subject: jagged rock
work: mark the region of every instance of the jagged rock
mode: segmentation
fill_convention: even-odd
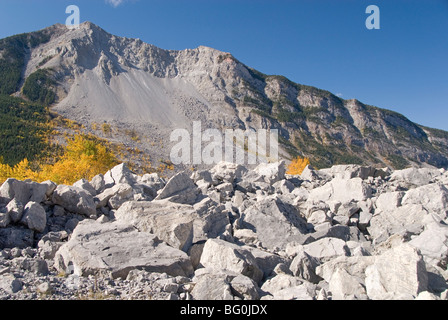
[[[205,173],[199,173],[196,177],[199,181],[198,177],[201,177],[207,181],[213,184],[217,184],[221,182],[233,183],[241,180],[243,175],[249,171],[245,167],[241,165],[223,161],[221,161],[213,167],[210,171],[210,177]]]
[[[119,183],[121,184],[117,184],[112,187],[105,190],[101,193],[97,195],[94,199],[96,203],[96,207],[99,208],[106,206],[111,198],[114,196],[118,196],[120,198],[126,198],[133,193],[132,185],[131,187],[129,184]]]
[[[258,284],[263,279],[263,272],[257,265],[255,258],[249,250],[243,247],[222,240],[214,239],[209,239],[205,244],[201,257],[200,262],[201,265],[207,268],[219,270],[229,270],[246,276],[252,279]]]
[[[41,185],[45,185],[46,187],[46,194],[45,194],[47,198],[51,198],[52,194],[56,188],[57,186],[57,184],[49,180],[42,182]]]
[[[423,291],[422,293],[421,291],[415,299],[416,300],[431,300],[435,301],[438,300],[442,300],[439,297],[434,294],[427,291]]]
[[[69,266],[73,265],[75,274],[82,276],[87,276],[91,274],[105,274],[115,278],[126,278],[130,270],[139,269],[154,272],[164,272],[172,276],[190,276],[193,272],[193,268],[187,255],[183,252],[167,245],[159,240],[156,236],[146,232],[139,232],[132,226],[119,223],[110,223],[102,224],[91,220],[87,220],[79,223],[70,240],[57,251],[55,259],[55,267],[62,272],[66,272]]]
[[[20,280],[27,289],[8,296],[17,298],[39,291],[38,286],[47,281],[52,285],[51,296],[57,297],[69,290],[82,290],[82,283],[119,283],[126,282],[125,289],[108,285],[100,289],[117,298],[132,298],[138,290],[144,298],[195,299],[415,299],[445,298],[448,278],[446,267],[448,260],[447,232],[448,190],[444,182],[445,172],[409,170],[410,184],[398,174],[390,182],[387,170],[356,166],[339,166],[317,171],[309,167],[301,178],[283,174],[282,163],[260,165],[256,170],[222,162],[212,170],[194,171],[189,178],[187,172],[179,173],[166,182],[156,174],[137,176],[123,165],[110,170],[105,177],[99,175],[90,182],[81,179],[73,186],[56,185],[50,181],[39,184],[11,179],[1,186],[0,207],[0,275],[20,274]],[[54,272],[68,274],[67,278],[53,280]],[[156,290],[150,294],[145,290]]]
[[[128,185],[124,184],[118,184],[111,188],[112,189],[113,189],[118,186],[122,187],[120,188],[109,198],[107,203],[109,208],[115,210],[119,209],[122,204],[126,202],[134,199],[134,191],[132,187]]]
[[[180,172],[174,176],[167,182],[165,186],[155,200],[169,199],[172,202],[188,204],[194,204],[199,193],[199,190],[190,177],[184,172]]]
[[[64,208],[68,211],[90,217],[96,215],[96,206],[94,202],[93,196],[89,193],[82,189],[71,186],[63,185],[59,185],[53,193],[52,200],[53,203],[59,205]]]
[[[40,233],[44,231],[47,222],[47,218],[45,210],[39,203],[33,202],[28,202],[24,209],[23,216],[20,222],[25,225],[30,229]]]
[[[306,282],[298,286],[290,287],[286,288],[273,293],[273,299],[276,300],[313,300],[316,295],[316,286],[312,284]]]
[[[271,163],[262,163],[257,166],[253,171],[261,177],[262,177],[263,181],[264,181],[270,185],[272,185],[277,182],[281,180],[285,179],[286,167],[286,162],[284,161],[279,161],[281,162]]]
[[[320,263],[317,258],[310,256],[302,247],[298,250],[297,254],[292,261],[289,267],[293,275],[309,282],[317,284],[322,278],[316,275],[315,271],[317,267]]]
[[[97,191],[96,190],[90,183],[90,182],[85,179],[81,179],[73,184],[73,186],[84,190],[86,191],[93,196],[95,196],[97,195]]]
[[[40,239],[38,243],[39,253],[42,258],[47,260],[55,257],[56,253],[59,249],[64,243],[63,240],[65,240],[69,237],[66,231],[61,231],[59,232],[50,232],[45,235]]]
[[[122,164],[116,166],[107,172],[104,176],[104,182],[106,186],[112,186],[115,184],[123,183],[127,184],[132,185],[136,182],[136,175],[128,168],[126,164],[122,163]]]
[[[250,253],[254,256],[256,263],[258,267],[263,273],[263,278],[267,278],[274,271],[277,266],[286,262],[286,259],[276,254],[271,253],[260,249],[249,246],[243,247],[251,252]]]
[[[308,165],[307,165],[300,175],[300,178],[304,180],[311,181],[311,182],[320,180],[324,177],[328,179],[329,180],[331,180],[331,177],[325,173],[320,171],[316,171],[312,166]]]
[[[51,294],[51,293],[53,289],[51,285],[52,284],[48,282],[44,282],[37,286],[37,291],[38,293],[46,295]]]
[[[45,276],[49,274],[48,266],[45,260],[39,258],[35,259],[31,259],[26,257],[24,258],[17,258],[16,264],[17,263],[18,263],[21,269],[26,270],[36,275],[41,276]]]
[[[377,299],[382,300],[397,297],[415,297],[421,292],[427,290],[428,282],[428,277],[423,259],[416,249],[408,244],[404,244],[393,248],[376,257],[374,263],[366,268],[365,273],[365,283],[367,294],[370,299]]]
[[[90,185],[94,188],[95,192],[95,194],[99,194],[103,192],[105,188],[106,184],[104,179],[104,175],[100,174],[99,174],[92,178],[91,182],[90,180]]]
[[[306,221],[300,215],[296,208],[290,205],[284,203],[279,199],[275,197],[266,197],[244,210],[238,224],[241,229],[249,229],[255,232],[263,247],[270,249],[279,248],[284,248],[288,242],[304,242],[306,238],[305,234],[308,232]]]
[[[261,288],[262,291],[268,294],[268,295],[262,297],[262,299],[287,300],[312,300],[316,295],[316,286],[307,282],[303,282],[296,277],[290,275],[284,274],[279,274],[266,281]]]
[[[140,178],[139,182],[146,185],[151,187],[155,189],[156,192],[164,187],[166,182],[165,181],[164,179],[160,178],[158,174],[157,173],[153,173],[151,174],[145,174]]]
[[[285,195],[289,194],[295,189],[295,185],[289,181],[287,180],[281,180],[279,181],[274,183],[273,186],[277,194],[281,194]]]
[[[396,191],[398,192],[389,192],[381,193],[378,197],[375,202],[376,212],[385,212],[393,210],[398,207],[401,206],[403,197],[404,197],[405,193],[400,191]]]

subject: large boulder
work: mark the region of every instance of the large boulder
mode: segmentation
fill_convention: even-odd
[[[337,269],[332,275],[329,281],[329,290],[332,294],[332,300],[366,300],[367,296],[363,279],[359,277],[351,275],[344,269]]]
[[[269,163],[260,163],[254,170],[254,172],[260,176],[267,183],[272,185],[273,184],[281,180],[285,179],[286,167],[286,162],[284,161],[279,161],[281,162]]]
[[[117,278],[126,278],[130,270],[137,269],[152,272],[166,273],[172,276],[189,276],[194,272],[189,257],[183,252],[169,246],[160,240],[154,235],[147,232],[139,232],[133,226],[115,222],[102,224],[91,220],[80,222],[72,235],[70,240],[57,251],[55,259],[55,267],[61,272],[67,272],[69,266],[73,265],[74,273],[80,276],[86,276],[94,274],[101,274]]]
[[[423,256],[425,261],[431,265],[436,266],[444,267],[445,269],[448,264],[448,226],[439,222],[432,216],[427,216],[425,219],[425,230],[418,236],[413,238],[409,243],[412,246],[418,249]]]
[[[317,284],[322,278],[316,275],[316,268],[320,263],[318,259],[306,253],[302,246],[301,246],[296,255],[290,264],[289,268],[293,275],[301,279]]]
[[[223,233],[229,224],[229,220],[226,212],[222,210],[222,207],[216,207],[210,199],[204,199],[203,201],[194,206],[183,204],[174,203],[167,200],[155,200],[151,202],[143,201],[130,201],[124,204],[115,212],[115,220],[131,224],[141,231],[146,231],[154,233],[160,239],[172,246],[187,252],[193,243],[217,237]]]
[[[232,183],[239,181],[242,177],[248,170],[243,166],[238,164],[222,161],[217,164],[209,171],[210,175],[209,177],[204,171],[195,175],[195,180],[204,180],[211,183],[217,184],[223,182]]]
[[[391,175],[389,181],[393,184],[408,188],[413,187],[417,187],[430,184],[430,183],[435,181],[437,177],[441,176],[442,173],[438,169],[424,168],[408,168],[401,170],[395,170]]]
[[[23,214],[24,208],[23,204],[18,201],[18,200],[14,198],[14,199],[10,201],[6,207],[6,211],[9,217],[13,223],[18,223],[21,219]]]
[[[328,237],[329,238],[323,238],[305,245],[303,247],[303,251],[309,255],[318,259],[321,261],[326,261],[330,260],[335,257],[349,255],[349,250],[344,241],[340,239]]]
[[[409,244],[403,244],[393,248],[376,257],[374,263],[366,268],[365,273],[365,283],[367,294],[370,299],[378,300],[402,298],[411,299],[416,297],[419,293],[428,289],[428,274],[421,254]]]
[[[191,291],[191,295],[194,300],[233,300],[232,288],[230,284],[232,280],[236,278],[238,274],[226,271],[219,271],[212,269],[202,268],[197,271],[193,280],[195,284],[193,290]]]
[[[245,249],[244,246],[240,246],[218,239],[209,239],[205,244],[200,261],[201,265],[207,268],[218,270],[229,270],[246,276],[252,279],[257,283],[261,281],[264,275],[262,270],[258,266],[255,259],[250,250]]]
[[[352,201],[364,201],[372,195],[372,190],[369,184],[364,181],[361,178],[357,177],[356,178],[348,179],[335,178],[321,187],[314,188],[310,193],[307,201],[313,203],[321,201],[325,202],[332,201],[336,201],[342,203],[348,203]]]
[[[94,199],[96,203],[96,207],[99,208],[104,207],[109,204],[112,209],[118,209],[119,206],[116,205],[120,204],[121,205],[123,201],[129,199],[133,194],[133,189],[131,185],[124,183],[119,183],[97,195]],[[112,197],[115,199],[111,201]]]
[[[407,243],[400,243],[376,256],[354,256],[350,257],[342,256],[333,259],[321,265],[316,268],[316,274],[329,283],[335,299],[366,299],[365,294],[371,299],[414,299],[419,293],[428,289],[428,274],[422,256],[417,250]]]
[[[40,233],[44,231],[47,222],[47,218],[45,210],[39,203],[33,202],[28,202],[24,209],[23,218],[22,216],[21,223],[25,225],[30,229]]]
[[[413,204],[417,204],[421,205],[429,212],[439,215],[440,219],[445,219],[447,215],[448,209],[448,191],[447,187],[441,184],[436,183],[432,184],[426,185],[407,191],[402,200],[402,205]]]
[[[303,243],[307,237],[305,235],[308,231],[305,219],[301,217],[297,209],[291,205],[283,202],[278,197],[264,197],[243,211],[241,217],[238,222],[238,228],[243,229],[249,229],[256,233],[258,239],[261,243],[263,247],[271,250],[277,248],[281,249],[285,248],[288,243],[293,242]]]
[[[53,193],[52,200],[53,203],[59,205],[67,210],[67,211],[83,215],[90,217],[96,215],[96,205],[93,197],[91,194],[84,190],[76,187],[64,185],[59,185]]]
[[[370,221],[370,226],[367,227],[368,232],[375,241],[375,243],[380,243],[388,239],[390,235],[397,234],[405,235],[408,234],[420,234],[424,228],[423,219],[429,214],[422,205],[416,204],[409,204],[398,207],[394,207],[391,203],[390,209],[386,211],[381,211],[377,210]]]
[[[107,172],[104,176],[104,182],[106,187],[108,186],[110,187],[116,184],[123,183],[129,184],[132,185],[136,182],[137,178],[137,176],[128,168],[126,164],[122,163],[122,164],[116,166]]]
[[[15,198],[19,203],[25,204],[30,201],[39,203],[45,200],[48,192],[52,189],[52,185],[45,183],[40,184],[35,182],[27,182],[14,179],[10,178],[3,183],[0,188],[0,197],[8,200],[6,201],[10,201]]]

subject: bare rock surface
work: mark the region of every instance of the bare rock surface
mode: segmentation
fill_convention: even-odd
[[[0,299],[168,299],[267,300],[271,299],[334,300],[442,300],[447,298],[448,282],[447,184],[440,171],[416,170],[390,171],[352,165],[319,170],[309,168],[300,176],[284,175],[284,163],[265,164],[257,169],[222,162],[210,170],[200,170],[188,175],[183,171],[166,182],[156,174],[137,176],[123,164],[89,181],[80,180],[73,186],[68,186],[9,179],[1,186],[0,223]]]

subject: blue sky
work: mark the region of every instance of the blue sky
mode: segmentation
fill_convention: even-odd
[[[205,45],[231,53],[242,62],[266,74],[281,74],[296,82],[329,90],[345,99],[356,98],[362,102],[402,113],[412,121],[431,127],[448,130],[448,0],[259,0],[108,0],[24,0],[0,0],[0,38],[15,34],[37,30],[66,20],[65,8],[71,4],[79,5],[82,21],[91,21],[114,35],[137,38],[165,49],[185,49]],[[367,5],[378,5],[380,12],[380,30],[368,30],[365,26]]]

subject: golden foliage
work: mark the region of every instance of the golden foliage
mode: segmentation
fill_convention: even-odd
[[[72,184],[80,179],[84,179],[91,180],[96,174],[107,172],[109,169],[118,164],[116,157],[110,152],[105,144],[93,136],[77,135],[72,138],[67,139],[67,145],[62,156],[57,159],[53,164],[43,164],[39,170],[33,170],[30,165],[27,159],[23,160],[14,167],[4,164],[0,160],[0,182],[4,181],[8,178],[15,178],[19,180],[24,180],[29,179],[40,182],[50,180],[58,184]]]
[[[306,167],[306,166],[310,164],[310,162],[308,158],[298,156],[297,158],[293,159],[291,163],[289,165],[286,173],[292,175],[300,175]]]

